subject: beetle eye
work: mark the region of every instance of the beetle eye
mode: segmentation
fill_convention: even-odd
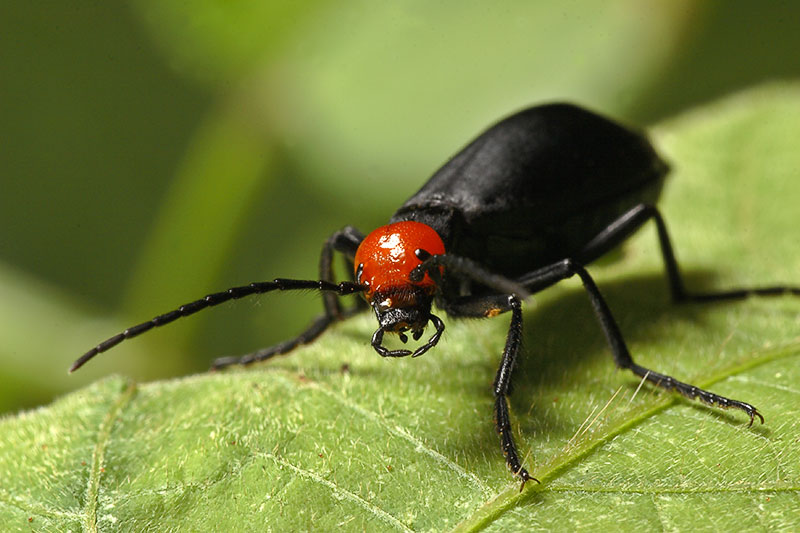
[[[419,249],[415,250],[415,252],[416,257],[421,261],[425,262],[424,261],[431,257],[431,254],[427,251],[423,249]]]
[[[360,263],[357,268],[356,273],[356,281],[361,284],[362,273],[363,275],[364,264]]]

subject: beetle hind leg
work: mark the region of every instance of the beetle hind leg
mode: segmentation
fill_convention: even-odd
[[[710,292],[694,292],[686,289],[663,217],[655,206],[647,204],[639,204],[629,210],[609,225],[591,240],[576,257],[580,263],[586,264],[620,244],[651,218],[656,225],[658,239],[673,301],[681,303],[686,302],[711,302],[743,299],[752,296],[767,296],[790,295],[800,296],[800,287],[783,285],[749,288],[739,288]]]

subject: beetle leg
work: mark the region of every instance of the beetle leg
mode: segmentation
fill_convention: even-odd
[[[332,323],[349,318],[363,310],[357,306],[343,310],[339,318],[326,314],[318,316],[307,329],[300,334],[293,338],[275,345],[245,355],[216,358],[211,365],[211,370],[216,370],[235,365],[248,365],[257,362],[261,362],[276,356],[285,354],[301,345],[310,343],[322,334]]]
[[[753,405],[718,395],[640,366],[633,361],[619,328],[605,300],[591,277],[584,267],[571,259],[565,259],[529,274],[523,277],[532,287],[548,286],[558,281],[576,275],[580,277],[613,355],[616,364],[619,368],[628,369],[638,376],[664,389],[677,392],[690,399],[698,399],[706,404],[723,408],[735,408],[746,412],[750,418],[751,426],[756,416],[763,422],[763,417]]]
[[[496,428],[501,440],[501,447],[509,469],[522,480],[520,492],[527,481],[532,480],[539,483],[522,465],[513,436],[507,399],[511,391],[512,375],[520,348],[522,331],[522,312],[520,299],[514,295],[489,295],[485,296],[463,297],[453,301],[437,303],[453,316],[468,317],[487,317],[510,311],[512,316],[502,357],[493,385],[493,392],[495,399],[494,417]]]
[[[509,467],[522,481],[520,491],[524,488],[525,483],[529,480],[539,481],[531,476],[521,464],[513,437],[510,421],[507,397],[511,388],[511,378],[521,342],[522,326],[522,319],[521,302],[516,296],[510,295],[507,300],[512,312],[512,317],[500,366],[497,372],[493,386],[493,390],[495,398],[495,417],[496,427],[501,439],[501,447]]]
[[[593,239],[577,256],[579,262],[585,264],[608,251],[628,238],[648,220],[653,219],[656,225],[658,238],[673,301],[678,302],[705,302],[743,299],[753,295],[766,296],[781,295],[785,294],[800,295],[800,287],[782,286],[773,286],[753,288],[740,288],[708,293],[694,293],[686,290],[663,217],[655,206],[645,204],[638,204],[609,225]]]
[[[299,346],[311,342],[324,332],[331,323],[349,318],[362,310],[355,308],[346,309],[338,316],[329,313],[326,307],[326,312],[315,319],[310,326],[296,337],[272,346],[245,355],[224,357],[214,360],[211,366],[211,370],[217,370],[234,365],[245,365],[266,360],[278,355],[285,354]],[[318,282],[310,281],[277,279],[273,283],[280,285],[276,289],[285,290],[319,289],[324,293],[331,292],[338,296],[342,296],[362,291],[364,287],[352,282],[344,282],[337,284],[323,280]],[[314,284],[319,286],[310,286]]]
[[[333,268],[333,254],[335,250],[344,256],[347,268],[351,281],[355,281],[353,278],[354,274],[353,261],[356,251],[364,236],[359,230],[352,226],[346,226],[331,235],[324,244],[320,255],[319,268],[320,280],[334,281]],[[323,300],[325,315],[333,317],[337,320],[343,318],[338,295],[331,293],[324,293]],[[359,298],[356,304],[359,310],[367,308],[366,302]]]
[[[362,298],[358,298],[355,305],[349,309],[343,310],[339,301],[340,294],[329,291],[324,291],[322,296],[324,309],[324,313],[315,319],[308,328],[297,336],[281,343],[241,356],[235,356],[219,358],[214,361],[211,368],[215,370],[238,364],[245,365],[265,360],[275,356],[284,354],[303,344],[311,342],[324,332],[330,324],[350,317],[367,308],[367,304]],[[347,265],[350,278],[353,282],[353,258],[358,247],[364,237],[360,231],[352,226],[347,226],[332,234],[324,243],[319,262],[320,280],[333,283],[333,255],[335,251],[343,254]]]
[[[589,242],[577,256],[579,261],[585,264],[620,244],[634,233],[648,220],[653,219],[656,225],[658,238],[673,301],[680,302],[695,298],[686,291],[664,220],[657,208],[648,204],[639,204],[632,208],[610,224]]]

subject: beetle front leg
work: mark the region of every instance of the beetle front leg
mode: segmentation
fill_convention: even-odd
[[[275,345],[250,353],[240,356],[234,356],[217,358],[212,364],[211,370],[217,370],[236,365],[246,365],[267,360],[279,355],[285,354],[302,345],[310,343],[322,334],[334,321],[347,319],[362,310],[354,307],[346,309],[337,317],[327,314],[320,315],[301,333],[293,338]]]
[[[507,396],[509,395],[511,386],[511,378],[519,351],[522,331],[522,313],[520,300],[511,294],[508,298],[508,305],[511,309],[512,317],[501,362],[494,381],[493,390],[495,397],[495,420],[497,432],[500,434],[502,450],[506,458],[507,466],[522,480],[520,491],[524,488],[525,483],[529,480],[539,481],[531,476],[521,464],[513,437],[510,421]]]
[[[494,417],[496,428],[501,440],[501,447],[509,469],[522,480],[520,492],[527,481],[532,480],[539,483],[522,465],[513,436],[508,405],[508,397],[511,391],[511,384],[513,372],[520,348],[522,331],[522,312],[520,299],[513,295],[491,295],[489,296],[466,297],[453,301],[440,304],[451,316],[472,317],[491,317],[511,310],[512,316],[502,357],[493,385],[493,392],[495,399]]]

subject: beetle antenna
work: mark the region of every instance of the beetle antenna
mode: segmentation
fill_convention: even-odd
[[[459,274],[504,294],[514,294],[522,300],[526,299],[532,294],[525,286],[518,282],[504,276],[493,273],[468,258],[449,254],[443,254],[429,257],[414,269],[409,276],[410,281],[418,281],[422,280],[426,271],[433,276],[438,275],[438,267],[443,266],[447,272]]]
[[[183,305],[172,311],[159,315],[148,321],[129,328],[118,334],[102,342],[87,352],[73,363],[69,370],[70,373],[78,369],[95,356],[110,349],[123,341],[137,336],[149,330],[172,322],[177,319],[191,315],[206,308],[215,306],[233,299],[237,299],[252,295],[265,293],[277,290],[283,291],[290,290],[317,290],[325,292],[334,292],[341,296],[353,294],[365,291],[368,286],[352,282],[335,283],[327,281],[283,279],[276,279],[272,281],[251,283],[247,285],[230,288],[225,291],[209,294],[202,298]]]

